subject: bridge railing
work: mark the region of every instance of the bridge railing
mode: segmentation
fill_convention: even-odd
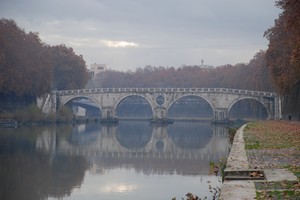
[[[192,93],[190,94],[197,93],[218,93],[235,94],[239,94],[251,96],[257,96],[274,97],[279,96],[275,93],[260,91],[244,90],[240,89],[224,88],[95,88],[91,89],[84,89],[68,90],[52,91],[58,95],[62,96],[67,95],[85,94],[102,93],[126,93],[130,92],[135,93],[169,93],[167,92],[174,93]]]

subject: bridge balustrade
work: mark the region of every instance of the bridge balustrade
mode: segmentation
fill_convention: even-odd
[[[245,90],[226,88],[95,88],[91,89],[87,89],[69,90],[53,91],[58,95],[67,95],[82,94],[103,93],[121,93],[125,92],[139,93],[143,92],[147,93],[160,92],[164,93],[165,92],[181,92],[190,93],[197,92],[202,93],[204,92],[221,93],[246,94],[252,96],[259,96],[276,97],[277,95],[278,94],[267,92],[257,91]]]

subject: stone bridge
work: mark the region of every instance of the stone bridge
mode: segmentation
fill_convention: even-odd
[[[97,88],[93,89],[84,89],[70,90],[54,91],[44,99],[38,101],[38,105],[42,108],[44,112],[54,112],[61,106],[76,98],[87,98],[93,101],[99,108],[102,114],[101,119],[111,119],[116,118],[116,109],[122,100],[130,96],[142,96],[149,104],[151,106],[153,119],[160,120],[166,120],[169,108],[179,99],[188,96],[194,96],[199,97],[206,101],[210,106],[213,112],[213,121],[221,121],[228,120],[229,118],[228,114],[235,103],[245,99],[252,99],[261,103],[267,111],[268,119],[279,119],[281,115],[281,102],[280,98],[277,94],[268,92],[221,88]]]

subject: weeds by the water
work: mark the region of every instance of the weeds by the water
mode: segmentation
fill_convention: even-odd
[[[36,106],[38,105],[32,104],[26,108],[18,110],[11,112],[2,113],[1,112],[0,119],[12,119],[17,121],[19,125],[27,125],[38,124],[57,123],[61,123],[72,122],[72,113],[70,109],[64,106],[63,106],[59,109],[58,109],[56,113],[51,113],[47,114],[43,113],[41,109]]]
[[[223,179],[224,171],[225,167],[226,169],[226,160],[224,159],[222,159],[218,162],[220,163],[216,163],[211,161],[210,162],[209,164],[210,168],[209,174],[212,175],[217,175],[215,176],[220,175]]]
[[[219,198],[221,190],[221,188],[217,186],[215,187],[212,186],[210,181],[206,182],[208,183],[209,192],[211,193],[211,197],[210,195],[209,198],[206,196],[202,198],[194,194],[190,193],[190,192],[186,194],[186,200],[201,200],[210,199],[215,200]],[[210,161],[209,166],[210,166],[209,175],[214,175],[216,176],[221,175],[222,179],[218,180],[221,182],[223,181],[224,170],[226,166],[226,161],[222,159],[221,159],[219,163],[216,163],[212,161]],[[172,200],[176,200],[176,198],[172,198]],[[185,198],[181,198],[181,200],[185,200]]]
[[[232,145],[235,135],[238,129],[239,128],[233,128],[229,127],[228,130],[228,138],[230,145]]]

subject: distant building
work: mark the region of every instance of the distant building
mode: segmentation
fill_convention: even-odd
[[[97,88],[102,87],[102,82],[104,78],[104,73],[107,69],[107,68],[105,64],[101,64],[93,63],[95,64],[91,64],[90,67],[89,71],[90,79],[85,87],[88,88]]]
[[[208,70],[213,69],[213,66],[209,65],[204,65],[204,61],[202,58],[201,63],[201,65],[199,67],[204,70]]]
[[[99,64],[95,63],[90,65],[91,67],[90,71],[92,76],[94,77],[98,76],[101,72],[107,71],[105,70],[107,69],[105,64]]]
[[[196,67],[202,70],[203,71],[208,71],[213,69],[215,68],[211,65],[204,65],[204,61],[202,58],[201,63],[201,65],[185,65],[185,64],[181,66],[184,67]]]

